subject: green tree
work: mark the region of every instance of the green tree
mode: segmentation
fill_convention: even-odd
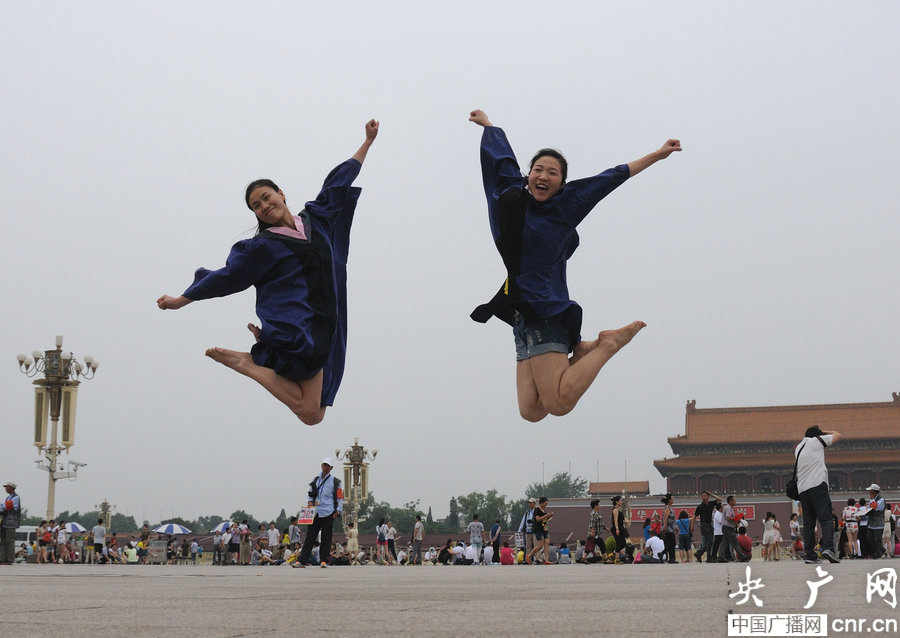
[[[21,517],[21,525],[30,526],[38,526],[42,520],[46,520],[39,516],[32,516],[29,514],[27,509],[23,509]]]
[[[506,501],[506,495],[498,495],[497,490],[490,490],[486,493],[473,492],[465,496],[461,495],[456,498],[464,521],[470,521],[473,514],[478,514],[480,520],[488,529],[498,518],[503,529],[507,529],[509,525],[509,515],[510,505]]]
[[[449,504],[449,513],[445,523],[448,528],[455,531],[459,531],[460,525],[459,509],[456,497],[451,497]]]
[[[77,511],[75,512],[70,512],[66,510],[57,515],[55,519],[57,522],[64,521],[67,523],[77,523],[89,530],[95,525],[99,516],[97,511],[91,512],[87,512],[83,514]]]
[[[282,508],[279,513],[277,517],[274,521],[275,525],[278,530],[282,530],[286,529],[290,526],[291,520],[286,513],[285,508]]]
[[[580,477],[573,478],[569,472],[557,472],[548,483],[532,483],[527,487],[525,492],[526,498],[537,498],[544,496],[551,498],[580,498],[588,495],[588,481]]]
[[[369,509],[365,523],[360,524],[361,531],[374,532],[381,518],[391,522],[401,536],[411,535],[415,520],[415,515],[424,515],[419,506],[419,500],[406,503],[403,507],[397,508],[392,507],[386,502],[377,503]]]
[[[359,504],[358,515],[361,521],[370,518],[371,512],[376,504],[373,492],[368,492],[366,500]]]
[[[204,533],[208,533],[224,520],[220,515],[210,515],[208,516],[199,516],[195,523],[195,527],[188,527],[197,532]]]
[[[528,508],[528,498],[524,498],[509,504],[509,531],[514,532],[518,531],[520,524],[525,513]]]
[[[130,534],[134,532],[139,528],[133,516],[128,516],[119,513],[115,513],[111,515],[110,526],[107,532],[110,533],[115,532],[117,533]]]
[[[228,519],[239,524],[245,520],[247,521],[250,529],[254,532],[258,527],[259,521],[253,517],[253,516],[242,510],[235,510]]]

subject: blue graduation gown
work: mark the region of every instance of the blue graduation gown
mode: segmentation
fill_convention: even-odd
[[[307,239],[303,240],[265,231],[252,238],[238,242],[233,247],[224,267],[213,272],[202,267],[195,272],[194,283],[182,294],[193,301],[224,296],[244,290],[252,285],[256,287],[256,311],[260,320],[261,336],[250,352],[255,363],[272,369],[281,376],[297,381],[308,379],[323,369],[322,406],[332,406],[343,375],[347,340],[347,310],[346,271],[351,223],[361,189],[351,186],[361,167],[358,161],[351,159],[334,168],[327,177],[317,198],[307,203],[299,216],[303,219]]]
[[[484,323],[494,315],[512,326],[514,311],[521,311],[527,323],[558,317],[569,332],[571,348],[580,341],[582,311],[580,306],[569,297],[565,264],[579,245],[577,226],[599,201],[628,179],[630,172],[626,164],[611,168],[595,176],[568,182],[558,194],[543,203],[538,203],[525,188],[528,179],[522,176],[517,160],[503,130],[497,127],[484,127],[481,143],[481,159],[483,183],[488,205],[489,220],[492,236],[506,267],[508,277],[492,300],[476,308],[471,315],[474,320]]]

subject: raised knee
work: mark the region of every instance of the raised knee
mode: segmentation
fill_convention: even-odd
[[[324,419],[325,409],[321,409],[313,413],[301,410],[295,410],[294,412],[299,419],[305,424],[309,426],[313,426],[319,424]]]
[[[564,416],[573,410],[576,404],[562,401],[557,399],[552,401],[544,402],[544,407],[548,413],[554,416]]]
[[[533,408],[527,409],[520,408],[520,416],[525,420],[530,422],[535,423],[540,421],[547,416],[547,412],[543,410],[538,410]]]

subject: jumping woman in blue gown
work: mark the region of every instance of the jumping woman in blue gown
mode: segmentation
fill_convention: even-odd
[[[670,139],[659,149],[635,161],[617,166],[592,177],[567,182],[567,161],[556,149],[541,149],[532,158],[527,176],[523,176],[511,147],[502,129],[494,126],[482,110],[470,112],[469,120],[484,128],[481,143],[481,165],[492,236],[507,270],[507,279],[491,301],[476,308],[471,317],[482,323],[495,316],[513,326],[517,354],[516,375],[519,412],[524,419],[535,422],[550,414],[561,416],[570,412],[593,382],[602,367],[647,324],[636,321],[616,330],[604,330],[592,341],[581,341],[582,309],[569,296],[566,274],[566,262],[580,243],[576,228],[597,203],[626,180],[682,148],[678,140]]]
[[[235,243],[223,269],[212,271],[202,268],[196,271],[193,284],[179,297],[163,295],[156,301],[160,309],[179,309],[194,301],[233,294],[252,286],[256,287],[256,310],[261,325],[247,325],[257,341],[249,353],[217,348],[207,349],[207,356],[256,381],[290,409],[304,424],[314,425],[322,421],[327,406],[332,406],[343,375],[347,335],[346,270],[351,222],[361,189],[351,186],[378,132],[379,122],[372,120],[365,124],[365,141],[353,156],[331,171],[316,199],[307,203],[299,215],[293,215],[287,206],[285,195],[273,181],[264,179],[254,181],[246,189],[245,202],[258,219],[258,232],[254,237]]]

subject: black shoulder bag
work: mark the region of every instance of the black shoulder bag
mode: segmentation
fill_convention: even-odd
[[[787,481],[785,490],[786,496],[792,500],[798,500],[799,496],[797,476],[797,470],[800,454],[806,443],[803,444],[798,452],[795,461],[792,477]]]
[[[797,476],[797,470],[800,454],[806,443],[805,442],[798,452],[795,460],[795,464],[792,476],[792,478],[787,481],[785,489],[786,496],[792,500],[799,500],[799,494]],[[824,447],[827,447],[821,437],[817,435],[816,437]]]

